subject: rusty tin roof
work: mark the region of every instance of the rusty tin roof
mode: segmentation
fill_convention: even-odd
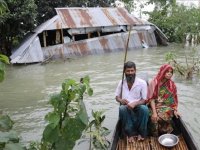
[[[79,8],[73,7],[71,8],[56,8],[56,11],[60,18],[62,22],[62,27],[65,28],[77,28],[94,27],[109,26],[128,25],[132,25],[143,24],[143,21],[132,16],[128,12],[125,8],[102,8],[98,7],[94,8]]]

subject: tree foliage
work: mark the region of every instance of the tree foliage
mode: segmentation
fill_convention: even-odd
[[[9,10],[8,9],[6,2],[4,0],[0,0],[0,25],[5,22],[6,19],[8,15]]]
[[[149,13],[150,16],[149,21],[157,25],[166,35],[169,39],[169,42],[184,42],[185,40],[186,34],[190,33],[198,35],[199,34],[200,26],[199,21],[200,23],[200,9],[198,8],[193,7],[189,8],[185,6],[181,5],[166,5],[159,9],[155,8],[153,12]]]
[[[5,64],[9,64],[9,60],[7,56],[0,54],[0,81],[1,83],[4,79],[5,73]]]
[[[161,9],[167,5],[176,5],[176,0],[148,0],[148,2],[146,3],[151,4],[155,4],[156,8],[155,6],[156,10],[159,6]]]
[[[0,16],[4,14],[7,10],[7,5],[5,1],[4,0],[0,0]]]
[[[35,19],[37,14],[36,10],[37,6],[35,4],[34,0],[7,0],[6,2],[5,0],[8,10],[10,11],[6,11],[1,17],[3,21],[0,22],[0,31],[1,35],[0,40],[0,52],[9,56],[11,53],[11,49],[19,43],[19,42],[24,36],[26,34],[34,27]]]

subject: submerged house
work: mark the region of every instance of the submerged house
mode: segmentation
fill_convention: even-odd
[[[11,63],[29,63],[42,62],[50,58],[67,58],[75,56],[89,55],[94,54],[98,54],[115,51],[122,51],[126,49],[126,42],[128,38],[129,29],[131,30],[130,35],[128,49],[134,49],[144,47],[148,47],[160,45],[167,45],[167,39],[165,35],[154,25],[146,21],[137,18],[128,13],[128,11],[124,8],[101,8],[97,7],[95,8],[56,8],[57,15],[45,22],[39,26],[21,43],[19,47],[14,50],[11,56]]]

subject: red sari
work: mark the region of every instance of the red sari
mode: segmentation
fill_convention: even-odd
[[[154,123],[151,123],[151,131],[154,136],[165,133],[170,133],[174,130],[173,129],[171,122],[172,118],[174,115],[174,111],[177,110],[178,102],[177,95],[177,91],[175,83],[170,79],[166,80],[167,81],[163,83],[162,81],[165,77],[166,72],[170,69],[174,70],[173,69],[169,64],[164,64],[160,69],[158,73],[154,79],[150,82],[148,92],[148,103],[152,101],[156,102],[155,103],[155,106],[158,117],[159,117],[158,122]],[[152,113],[149,114],[152,115]]]

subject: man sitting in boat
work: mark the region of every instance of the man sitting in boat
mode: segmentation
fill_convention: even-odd
[[[151,81],[149,85],[148,96],[148,103],[150,103],[150,110],[151,122],[150,127],[152,136],[157,136],[166,133],[170,133],[173,131],[172,122],[172,118],[175,114],[176,117],[180,116],[177,110],[178,102],[177,93],[177,89],[175,84],[171,79],[171,78],[173,74],[173,70],[172,66],[168,64],[163,64],[165,65],[162,65],[156,77]]]
[[[117,101],[121,104],[119,108],[119,119],[121,123],[123,137],[128,137],[128,142],[132,142],[134,138],[132,137],[137,136],[138,140],[144,140],[144,139],[147,135],[147,124],[149,116],[149,112],[148,108],[145,104],[145,101],[147,97],[147,83],[143,80],[137,77],[136,76],[136,66],[134,62],[129,61],[124,64],[124,73],[126,78],[119,82],[115,92],[116,100]]]

